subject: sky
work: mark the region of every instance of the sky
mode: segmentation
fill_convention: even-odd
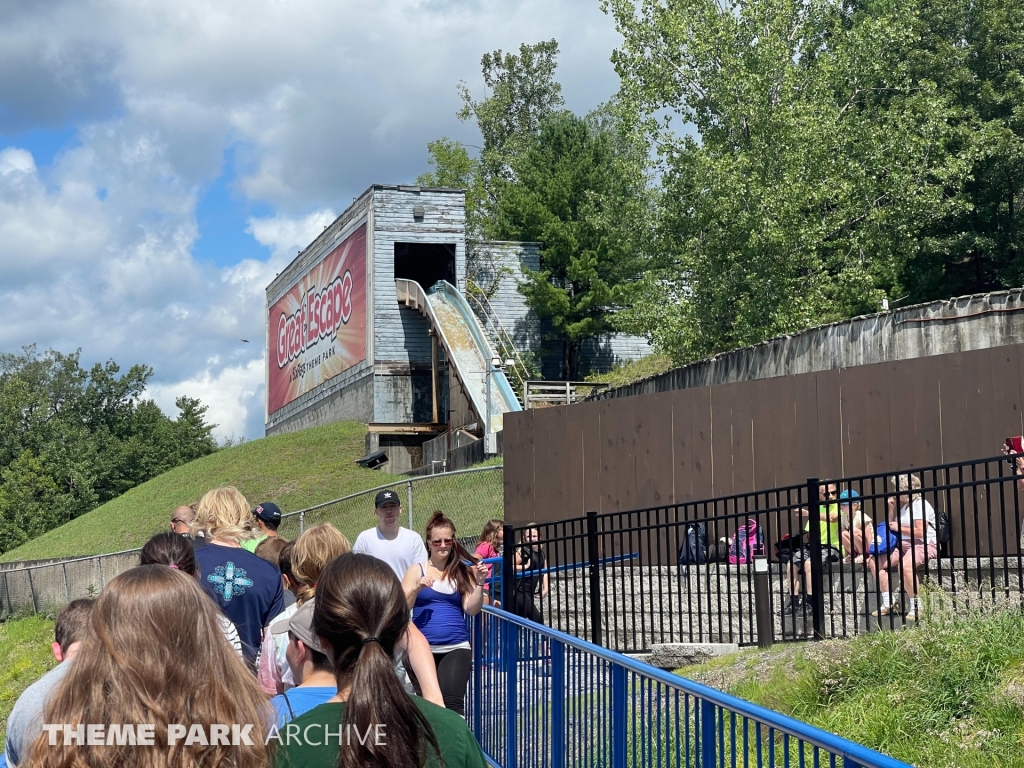
[[[186,393],[207,403],[218,439],[264,436],[264,358],[265,288],[277,273],[357,196],[373,183],[412,183],[427,167],[426,142],[444,135],[477,145],[476,127],[458,122],[457,82],[464,80],[477,97],[485,95],[479,63],[483,53],[553,38],[560,42],[559,77],[568,108],[584,113],[611,97],[619,85],[609,58],[620,38],[594,0],[100,0],[0,0],[0,233],[0,350],[13,352],[28,344],[69,352],[81,348],[83,364],[114,359],[124,369],[141,362],[155,370],[147,393],[173,418],[175,397]]]

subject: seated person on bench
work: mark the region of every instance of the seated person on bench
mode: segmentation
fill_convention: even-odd
[[[824,482],[819,488],[819,495],[824,502],[819,507],[818,515],[812,517],[806,509],[800,511],[809,517],[803,530],[809,531],[813,520],[817,520],[819,525],[821,546],[821,556],[823,565],[842,560],[843,553],[839,529],[840,510],[836,500],[837,494],[835,482]],[[794,615],[799,612],[804,613],[813,605],[814,597],[811,584],[811,554],[810,545],[806,543],[794,552],[791,561],[787,566],[791,595],[790,605],[784,609],[784,615]],[[802,584],[806,586],[806,595],[802,594]]]
[[[851,489],[842,491],[840,495],[841,523],[842,528],[841,533],[842,547],[846,554],[843,562],[863,563],[875,533],[872,519],[863,512],[857,491]]]
[[[889,528],[900,537],[898,547],[887,553],[869,557],[867,561],[868,568],[876,579],[883,604],[871,615],[882,616],[899,613],[899,604],[891,598],[889,568],[900,567],[903,588],[910,599],[909,611],[904,616],[904,621],[915,621],[921,606],[920,600],[917,596],[919,585],[916,569],[923,567],[928,559],[938,558],[938,544],[936,528],[936,514],[931,504],[918,492],[921,487],[920,479],[916,475],[902,474],[897,477],[891,477],[890,481],[898,491],[898,506],[896,497],[888,499],[889,512],[888,516]]]

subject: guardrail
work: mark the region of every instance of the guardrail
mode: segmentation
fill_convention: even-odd
[[[904,763],[823,730],[568,635],[486,606],[473,622],[473,667],[466,719],[492,764],[506,768],[606,768],[745,768],[783,765],[855,768],[910,768]]]

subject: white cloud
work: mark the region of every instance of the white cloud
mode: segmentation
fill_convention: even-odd
[[[618,37],[595,0],[228,0],[216,3],[194,0],[53,0],[7,4],[0,32],[0,135],[37,128],[74,127],[77,141],[45,164],[20,145],[0,149],[0,350],[32,343],[68,350],[82,347],[84,359],[147,363],[156,370],[151,389],[172,412],[173,394],[187,393],[209,402],[221,435],[261,436],[265,287],[296,253],[372,182],[411,182],[426,166],[426,142],[443,134],[472,141],[474,129],[456,122],[456,83],[463,79],[478,93],[483,92],[478,62],[483,52],[553,38],[561,42],[560,74],[569,107],[583,111],[610,97],[618,84],[608,59]],[[247,232],[272,253],[266,262],[248,259],[222,269],[191,256],[200,233],[196,210],[203,190],[222,174],[227,149],[235,162],[234,192],[272,212],[248,218]]]
[[[325,208],[301,218],[290,217],[279,214],[268,218],[250,218],[247,230],[258,242],[268,247],[275,258],[282,259],[286,264],[317,236],[336,218],[336,214]]]
[[[218,425],[214,433],[219,439],[258,435],[262,433],[264,410],[264,360],[262,356],[244,364],[221,368],[215,375],[210,372],[218,361],[212,359],[210,368],[194,378],[172,384],[153,385],[148,388],[147,392],[167,414],[177,414],[174,403],[178,396],[198,397],[208,407],[207,420]]]

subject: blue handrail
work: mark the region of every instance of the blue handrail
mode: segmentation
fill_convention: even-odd
[[[610,744],[607,765],[626,768],[627,751],[632,755],[631,768],[671,764],[664,756],[650,753],[651,739],[668,734],[678,742],[686,733],[686,743],[673,745],[676,751],[694,749],[700,768],[745,764],[736,752],[757,750],[757,765],[763,765],[761,749],[773,755],[777,746],[788,754],[792,750],[823,750],[829,756],[843,759],[843,768],[910,768],[906,764],[824,730],[696,682],[656,668],[572,636],[486,605],[473,624],[474,668],[469,724],[491,758],[508,766],[531,763],[520,751],[545,753],[531,762],[541,765],[568,765],[565,739],[560,735],[569,725],[564,716],[569,704],[577,718],[571,725],[577,738],[573,750]],[[550,687],[528,681],[526,667],[538,657],[522,653],[522,643],[548,647]],[[533,719],[533,729],[550,727],[550,739],[540,744],[518,741],[519,721]],[[673,690],[688,697],[686,713],[676,704],[674,726],[664,721],[673,714],[671,705],[651,705],[653,688],[665,692],[654,697],[661,701]],[[576,733],[590,722],[597,722],[602,727],[585,739]],[[575,698],[570,697],[567,682],[583,689]],[[566,665],[571,656],[579,662],[571,676]],[[610,697],[594,690],[594,685],[609,687]],[[781,747],[770,738],[775,731],[781,736]],[[762,728],[767,728],[769,736],[762,744]],[[737,718],[743,721],[742,733],[737,732]],[[749,724],[756,726],[748,744]]]
[[[515,572],[516,577],[522,577],[584,568],[589,566],[589,562],[580,562],[570,564],[527,571]],[[598,565],[639,558],[639,552],[613,556],[601,559],[597,561]],[[481,559],[478,563],[486,564],[501,563],[503,558],[499,557]],[[501,577],[500,571],[495,571],[490,579],[500,581]],[[472,563],[465,562],[466,565],[472,565]]]

